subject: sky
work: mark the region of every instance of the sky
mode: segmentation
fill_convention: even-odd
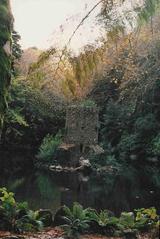
[[[75,28],[80,21],[86,14],[99,0],[11,0],[12,11],[14,16],[15,22],[15,29],[21,36],[21,44],[23,49],[34,46],[43,49],[47,48],[54,45],[61,46],[65,44]],[[100,9],[97,8],[91,16],[80,29],[77,33],[72,42],[70,47],[76,48],[80,48],[86,44],[94,42],[99,35],[101,31],[99,26],[95,24],[95,17]]]

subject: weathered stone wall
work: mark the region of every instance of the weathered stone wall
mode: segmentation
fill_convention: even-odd
[[[98,108],[94,106],[80,106],[74,105],[76,106],[72,106],[68,107],[67,111],[66,120],[66,142],[68,143],[72,143],[86,145],[93,145],[98,143]]]

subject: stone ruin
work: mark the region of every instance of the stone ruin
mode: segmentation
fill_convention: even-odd
[[[78,171],[83,170],[90,167],[90,163],[88,159],[88,155],[92,152],[99,154],[103,153],[103,149],[98,145],[98,134],[99,114],[98,107],[94,106],[73,105],[67,108],[66,117],[66,130],[65,137],[63,143],[59,146],[57,154],[57,160],[59,163],[59,169],[55,165],[51,166],[51,170],[53,171],[57,169],[60,171],[62,170],[67,172],[69,170],[73,170],[73,169]]]
[[[98,144],[98,122],[99,118],[98,113],[98,108],[94,106],[80,106],[75,105],[68,107],[66,115],[66,135],[65,139],[66,143],[80,145],[85,145],[85,146]]]

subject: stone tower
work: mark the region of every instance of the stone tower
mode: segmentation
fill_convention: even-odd
[[[84,146],[94,145],[98,144],[98,108],[95,106],[71,105],[73,106],[68,107],[66,117],[66,140],[65,138],[66,143],[78,145],[86,145]]]
[[[94,105],[90,106],[82,105],[72,105],[67,108],[66,117],[66,130],[65,137],[63,143],[59,147],[57,153],[57,160],[62,168],[68,170],[64,167],[69,167],[70,169],[75,168],[75,170],[78,170],[91,167],[90,163],[88,159],[88,155],[91,151],[95,153],[101,153],[102,149],[98,145],[98,127],[99,113],[98,108]],[[56,167],[52,167],[52,171],[56,169]]]

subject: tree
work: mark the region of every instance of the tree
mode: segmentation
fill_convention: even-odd
[[[137,16],[140,21],[147,21],[151,19],[153,17],[160,5],[160,0],[144,0],[143,3],[141,1],[135,0],[135,1],[131,3],[131,8],[128,12],[128,8],[125,6],[128,5],[128,0],[103,0],[101,6],[101,11],[99,15],[100,19],[100,21],[103,21],[107,27],[107,31],[109,29],[110,31],[110,26],[112,29],[113,24],[117,24],[116,23],[124,25],[124,19],[129,20],[132,25],[132,21],[134,21],[134,14],[131,13],[135,12]],[[121,11],[121,14],[118,10],[117,12],[119,6],[123,8],[123,11]],[[121,18],[122,15],[124,15],[124,17]]]
[[[1,132],[3,124],[5,109],[6,111],[7,105],[8,90],[11,80],[11,64],[12,60],[11,55],[11,35],[13,24],[13,18],[11,12],[10,4],[9,0],[1,0],[0,5],[0,132]]]
[[[12,32],[12,70],[13,74],[15,77],[18,76],[19,72],[19,62],[22,56],[23,50],[21,48],[21,44],[20,46],[19,42],[21,38],[21,37],[14,29]]]
[[[12,56],[13,54],[14,59],[19,60],[21,57],[23,52],[21,48],[21,44],[20,46],[19,42],[21,38],[21,37],[18,33],[17,31],[13,30],[12,33],[12,41],[13,39],[12,48]]]

